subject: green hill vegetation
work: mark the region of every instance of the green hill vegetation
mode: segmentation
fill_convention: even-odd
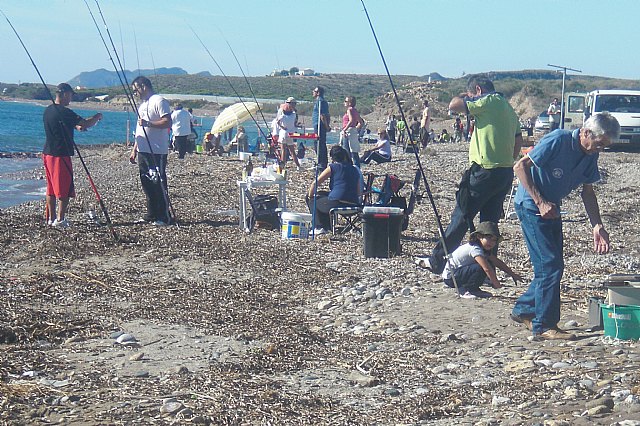
[[[332,117],[343,114],[342,98],[350,94],[357,98],[359,108],[365,115],[377,109],[392,111],[396,109],[387,75],[337,74],[326,74],[316,76],[305,76],[247,77],[255,97],[282,100],[289,96],[304,101],[312,101],[311,91],[317,84],[326,88],[326,98],[330,103]],[[497,89],[510,99],[518,94],[518,99],[526,98],[534,109],[545,109],[550,99],[560,95],[562,87],[562,74],[549,70],[526,70],[522,71],[496,72],[486,73],[494,82]],[[446,114],[446,106],[451,97],[464,91],[467,77],[452,79],[428,83],[428,76],[395,75],[393,80],[401,100],[414,111],[424,98],[433,103],[438,114]],[[236,94],[224,76],[189,75],[149,75],[157,92],[235,97]],[[566,77],[565,91],[586,91],[611,88],[640,89],[640,81],[571,74]],[[7,84],[0,83],[4,97],[45,100],[49,99],[42,85],[37,83]],[[100,95],[118,96],[123,94],[122,87],[116,86],[107,88],[78,90],[78,100]],[[240,96],[250,98],[252,93],[243,77],[229,76],[229,80]],[[300,114],[307,114],[313,106],[301,102],[299,109]],[[205,101],[183,102],[195,108],[202,107]]]

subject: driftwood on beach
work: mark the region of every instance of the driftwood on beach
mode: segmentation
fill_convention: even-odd
[[[238,229],[238,186],[242,163],[234,157],[189,156],[183,161],[169,155],[169,189],[180,226],[160,227],[136,223],[145,206],[136,167],[128,164],[128,149],[115,146],[85,147],[87,163],[122,241],[115,243],[106,229],[89,216],[97,210],[93,195],[79,167],[75,167],[77,195],[68,214],[73,226],[65,231],[44,226],[42,202],[32,202],[0,211],[0,300],[0,418],[13,425],[43,421],[82,424],[142,423],[251,424],[363,424],[607,424],[640,417],[637,344],[604,338],[602,331],[588,332],[587,299],[606,294],[600,283],[610,273],[636,272],[640,268],[637,153],[608,152],[601,155],[603,182],[596,187],[604,220],[612,238],[613,253],[599,257],[592,252],[590,227],[577,193],[565,202],[565,271],[561,325],[579,334],[577,342],[530,342],[528,331],[507,318],[514,300],[525,289],[505,279],[505,287],[486,300],[461,300],[442,287],[440,278],[414,266],[413,258],[430,250],[438,237],[432,209],[426,201],[418,205],[401,240],[403,255],[388,259],[364,259],[361,235],[323,236],[313,241],[282,240],[278,232],[259,227],[250,235]],[[467,144],[432,145],[421,156],[437,207],[446,225],[453,206],[455,185],[466,165]],[[517,221],[509,220],[499,223],[505,239],[500,255],[512,268],[530,279],[532,272]],[[314,176],[312,170],[290,171],[287,197],[290,210],[306,213],[304,194]],[[415,172],[413,154],[396,154],[403,160],[367,168],[376,173],[392,172],[410,182]]]

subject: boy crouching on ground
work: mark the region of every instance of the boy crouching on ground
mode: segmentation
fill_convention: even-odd
[[[453,277],[455,277],[459,292],[462,298],[481,298],[492,297],[490,293],[479,288],[488,281],[494,289],[503,287],[495,274],[496,267],[508,274],[516,283],[524,279],[510,268],[491,251],[502,240],[498,227],[495,223],[486,221],[479,224],[475,231],[470,234],[469,242],[457,248],[453,253],[442,274],[445,284],[449,287],[454,287]]]

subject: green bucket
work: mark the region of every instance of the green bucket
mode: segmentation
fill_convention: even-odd
[[[203,146],[201,145],[196,145],[196,153],[203,153]]]
[[[602,304],[602,309],[604,329],[604,335],[623,340],[636,340],[640,339],[640,306],[620,305],[606,305]]]

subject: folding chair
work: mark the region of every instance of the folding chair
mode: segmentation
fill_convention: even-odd
[[[334,235],[338,235],[345,234],[351,230],[355,230],[360,233],[362,233],[360,225],[361,220],[362,206],[350,206],[348,207],[337,207],[330,210],[329,215],[330,213],[331,230]],[[343,227],[337,233],[340,219],[342,217],[345,223]]]
[[[512,209],[513,205],[513,200],[519,184],[519,180],[516,176],[513,181],[511,190],[506,198],[507,205],[505,210],[503,207],[504,214],[503,219],[514,219],[518,217],[515,214],[515,210]]]

